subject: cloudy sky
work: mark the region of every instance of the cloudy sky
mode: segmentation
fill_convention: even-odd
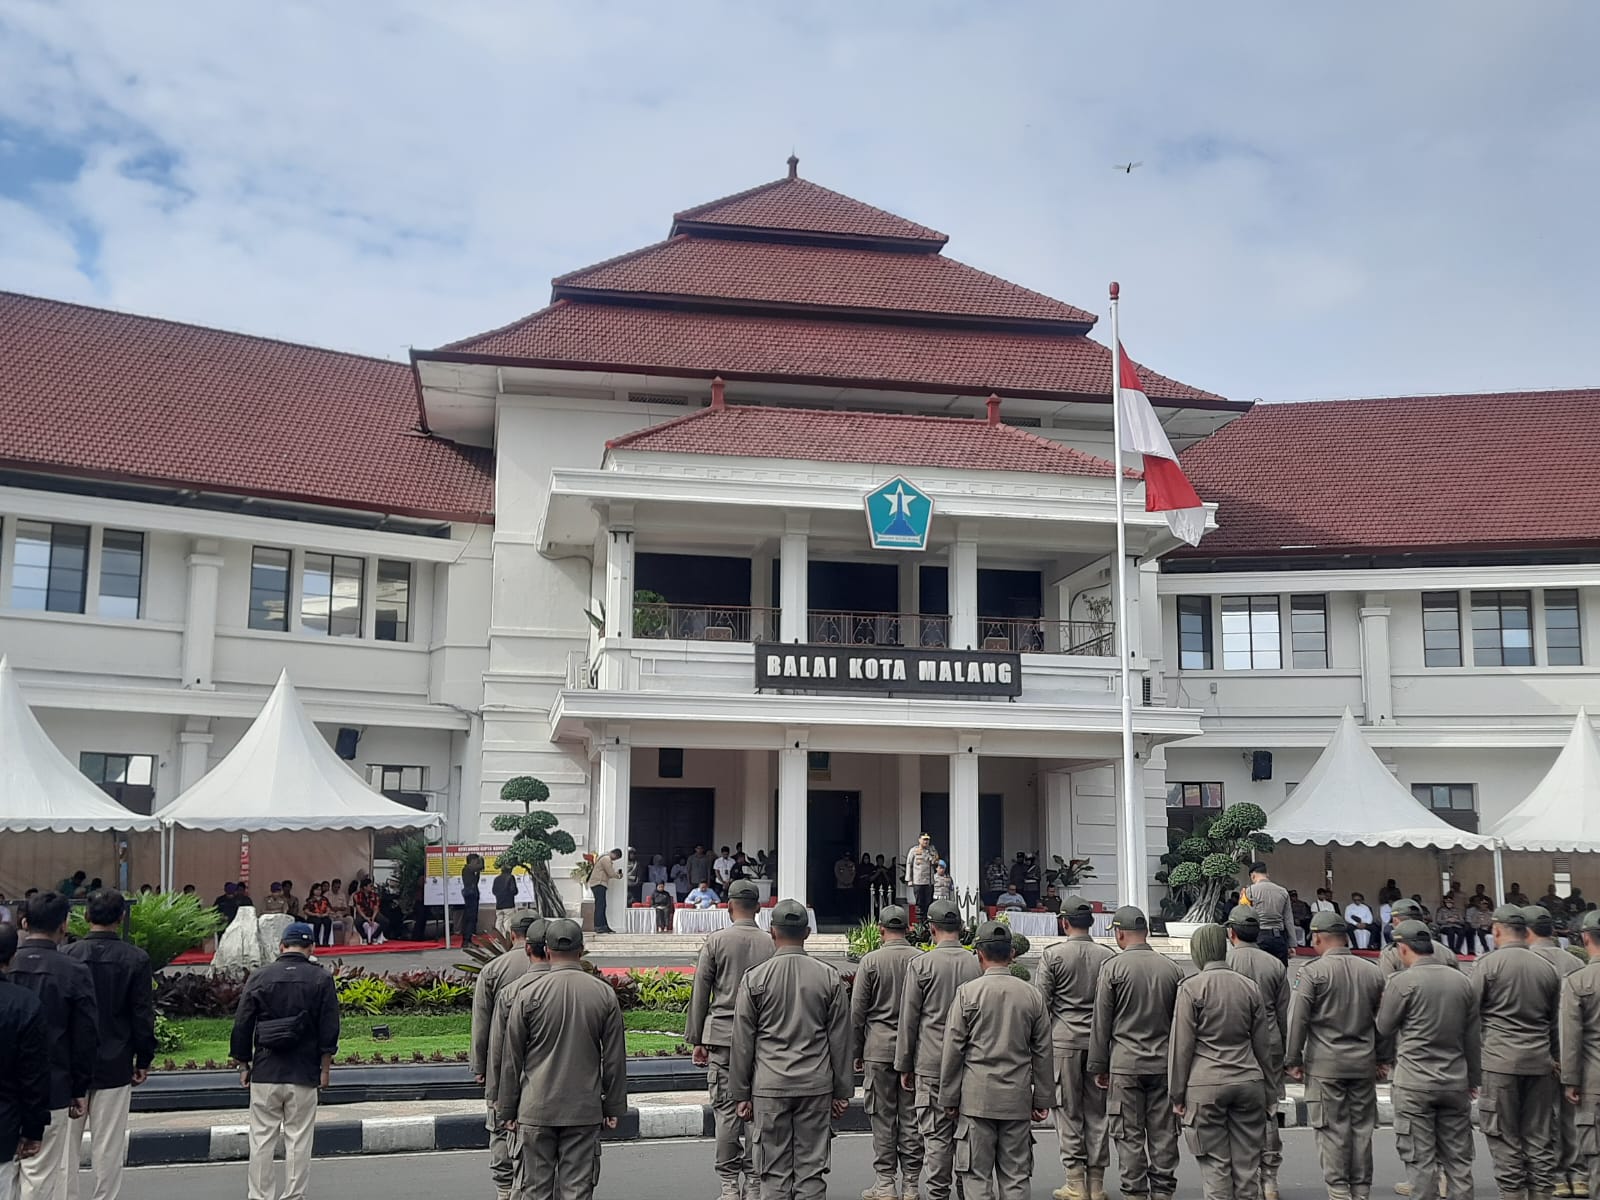
[[[7,3],[0,10],[0,287],[394,357],[504,323],[547,302],[550,276],[661,238],[673,211],[780,176],[792,148],[807,178],[949,232],[951,256],[1099,312],[1111,278],[1123,283],[1123,334],[1133,354],[1165,373],[1243,400],[1600,384],[1600,76],[1592,69],[1600,12],[1593,0],[1296,5],[845,3],[499,4],[463,0],[338,4]]]

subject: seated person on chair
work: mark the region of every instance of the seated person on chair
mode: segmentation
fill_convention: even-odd
[[[685,899],[687,903],[699,909],[708,909],[716,906],[719,902],[718,893],[707,883],[701,883],[692,890]]]

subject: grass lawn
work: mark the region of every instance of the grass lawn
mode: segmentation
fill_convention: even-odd
[[[471,1015],[466,1011],[436,1014],[401,1014],[377,1017],[347,1015],[342,1018],[340,1044],[336,1062],[344,1063],[349,1055],[358,1054],[365,1063],[375,1055],[382,1055],[382,1061],[414,1062],[418,1053],[431,1062],[437,1052],[444,1061],[464,1060],[470,1041]],[[184,1049],[156,1055],[156,1067],[163,1068],[169,1058],[176,1068],[186,1068],[190,1062],[202,1067],[210,1060],[219,1067],[228,1064],[232,1020],[228,1018],[186,1018],[172,1022],[183,1031]],[[675,1053],[681,1045],[685,1014],[642,1011],[624,1013],[629,1053],[654,1054],[662,1050]],[[373,1025],[388,1025],[391,1037],[380,1042],[371,1036]]]

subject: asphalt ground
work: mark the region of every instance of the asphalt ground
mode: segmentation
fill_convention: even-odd
[[[435,1152],[313,1161],[308,1195],[353,1200],[369,1197],[439,1197],[443,1200],[489,1200],[493,1195],[485,1152]],[[639,1200],[648,1196],[675,1200],[712,1200],[719,1194],[712,1165],[713,1143],[703,1139],[676,1139],[668,1141],[619,1143],[605,1146],[596,1200]],[[123,1200],[219,1200],[246,1195],[246,1168],[242,1162],[221,1165],[133,1168],[125,1173]],[[1283,1200],[1322,1200],[1326,1195],[1310,1130],[1284,1130],[1284,1162],[1279,1184]],[[841,1200],[852,1200],[872,1184],[870,1136],[844,1133],[835,1139],[828,1194]],[[1046,1200],[1063,1179],[1054,1134],[1038,1133],[1035,1138],[1035,1164],[1030,1200]],[[1375,1173],[1373,1197],[1393,1197],[1392,1185],[1403,1177],[1391,1130],[1380,1130],[1374,1141]],[[1477,1195],[1495,1195],[1487,1149],[1478,1136],[1474,1175]],[[1185,1150],[1180,1164],[1179,1195],[1185,1200],[1200,1196],[1200,1179],[1193,1160]]]

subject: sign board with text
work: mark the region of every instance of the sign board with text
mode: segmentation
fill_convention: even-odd
[[[754,648],[757,688],[799,691],[912,694],[961,698],[1021,696],[1021,656],[1015,653],[921,648],[758,643]]]

